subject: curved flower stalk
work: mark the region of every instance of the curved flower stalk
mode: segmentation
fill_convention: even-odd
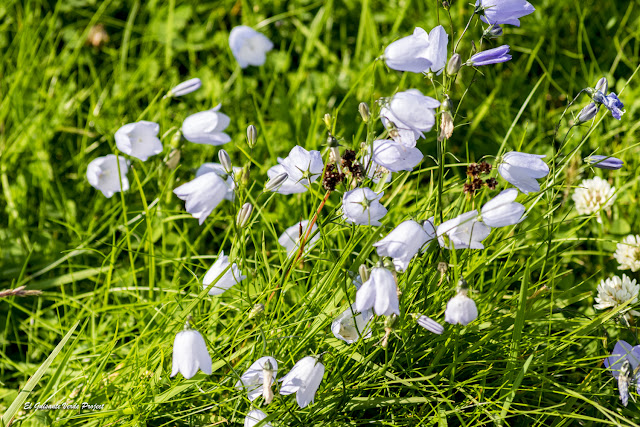
[[[632,346],[624,340],[618,340],[611,355],[604,360],[604,366],[610,370],[613,377],[618,380],[618,385],[620,398],[624,406],[628,405],[629,389],[635,371],[636,392],[640,394],[640,370],[638,370],[640,363],[640,346]]]
[[[110,154],[103,157],[99,157],[91,161],[88,166],[86,174],[89,184],[96,189],[102,192],[105,197],[110,198],[117,192],[129,190],[129,182],[127,176],[129,163],[125,158]]]
[[[266,54],[273,49],[274,45],[266,36],[247,26],[241,25],[233,28],[229,35],[229,45],[233,55],[242,69],[246,68],[250,65],[255,66],[262,66],[266,61]]]
[[[227,197],[229,188],[226,182],[215,172],[201,174],[191,181],[180,186],[173,190],[177,197],[185,201],[185,210],[198,220],[201,226],[205,220],[218,205],[223,200]]]
[[[491,228],[478,219],[478,210],[473,210],[450,220],[444,222],[437,227],[437,235],[440,246],[449,249],[463,249],[467,248],[476,249],[484,249],[484,245],[480,242],[489,236]],[[445,236],[448,237],[449,242],[445,243]]]
[[[386,215],[387,210],[379,201],[383,196],[385,192],[377,193],[366,187],[364,188],[357,188],[344,193],[342,205],[343,217],[346,222],[361,225],[381,226],[379,219]]]
[[[372,334],[371,328],[368,325],[373,317],[373,312],[369,309],[359,313],[354,303],[334,320],[331,325],[331,331],[335,337],[349,344],[351,344],[357,341],[362,337],[364,339],[370,338]]]
[[[229,257],[224,255],[224,251],[222,251],[215,263],[210,268],[206,273],[203,279],[203,288],[206,288],[217,279],[218,279],[214,286],[209,290],[208,294],[213,296],[221,294],[246,278],[239,269],[236,263],[230,264]]]
[[[226,115],[220,112],[221,104],[219,104],[212,109],[196,113],[187,117],[184,121],[182,127],[182,133],[185,139],[191,142],[216,146],[225,144],[231,141],[231,137],[223,131],[227,128],[230,123],[230,118]]]
[[[304,408],[314,401],[315,394],[322,380],[325,370],[324,366],[315,356],[307,356],[298,361],[285,377],[282,378],[282,383],[279,393],[285,396],[296,392],[296,400],[300,408]]]
[[[396,271],[401,272],[406,270],[412,258],[428,243],[436,237],[436,231],[433,222],[434,218],[432,217],[421,225],[415,221],[411,220],[404,221],[394,229],[383,239],[373,245],[377,250],[378,255],[392,257]]]
[[[266,356],[258,359],[243,373],[235,385],[235,389],[245,389],[249,400],[252,401],[261,395],[263,395],[265,379],[269,389],[274,382],[277,375],[278,367],[277,361],[272,357]]]
[[[414,147],[408,147],[396,142],[392,140],[376,140],[373,144],[373,161],[378,165],[382,166],[391,172],[410,171],[422,161],[423,155],[421,151]]]
[[[524,220],[524,216],[525,208],[522,204],[515,202],[518,194],[518,190],[512,189],[504,190],[484,205],[481,210],[482,221],[487,225],[494,228],[514,225]]]
[[[630,235],[625,237],[623,241],[617,244],[615,253],[614,254],[614,258],[618,261],[619,265],[618,270],[625,270],[629,269],[633,272],[640,270],[640,235]]]
[[[519,27],[520,23],[519,18],[533,13],[535,9],[528,1],[524,0],[476,0],[476,7],[480,9],[481,16],[481,20],[488,24],[501,25],[507,24]]]
[[[540,187],[537,180],[548,175],[549,171],[549,167],[545,162],[541,160],[546,155],[537,155],[519,152],[508,152],[503,156],[502,161],[498,166],[498,172],[504,179],[526,194],[539,191]]]
[[[400,314],[399,307],[398,292],[396,280],[393,273],[385,268],[377,267],[372,269],[369,279],[359,288],[356,294],[355,307],[357,311],[364,312],[373,308],[377,315],[383,315]]]
[[[440,102],[430,97],[423,95],[418,89],[409,89],[409,90],[396,93],[387,104],[381,108],[380,114],[382,122],[385,128],[390,131],[390,136],[397,142],[409,147],[415,147],[417,139],[421,137],[424,138],[424,132],[428,132],[435,125],[435,109],[440,106]]]
[[[119,150],[126,154],[139,159],[145,161],[152,156],[161,153],[163,149],[162,143],[157,136],[159,129],[159,124],[154,122],[146,121],[140,121],[138,122],[126,124],[117,130],[115,134],[116,145]]]
[[[212,374],[212,361],[207,349],[203,336],[198,331],[191,329],[185,329],[177,334],[174,341],[173,350],[173,357],[171,378],[179,372],[183,375],[185,379],[189,379],[193,377],[199,369],[206,374]],[[188,328],[188,322],[186,327]]]

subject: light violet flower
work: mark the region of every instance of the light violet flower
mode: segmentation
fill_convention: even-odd
[[[383,125],[388,129],[391,137],[396,141],[408,147],[415,147],[417,139],[424,136],[424,132],[429,132],[435,123],[435,109],[440,106],[440,102],[430,97],[422,95],[420,91],[416,89],[411,89],[406,91],[396,93],[387,104],[381,108],[380,114]]]
[[[479,220],[477,210],[473,210],[450,220],[444,222],[437,227],[437,235],[440,246],[449,249],[462,249],[466,248],[477,249],[483,249],[484,245],[480,242],[489,236],[491,228]],[[448,236],[449,244],[445,243],[444,235]]]
[[[477,66],[481,66],[494,64],[499,63],[506,62],[512,59],[512,56],[508,54],[510,49],[509,45],[504,45],[499,47],[487,50],[474,54],[467,62],[468,65]]]
[[[182,127],[182,131],[184,138],[193,143],[205,144],[217,146],[227,143],[231,141],[231,137],[227,134],[223,132],[230,123],[230,118],[223,113],[219,112],[221,103],[212,109],[196,113],[187,117],[184,121]]]
[[[281,161],[280,163],[288,175],[289,179],[300,185],[307,187],[318,178],[322,174],[324,167],[320,151],[314,150],[309,151],[299,146],[294,146],[291,150],[288,156]]]
[[[229,38],[229,45],[234,56],[241,68],[245,68],[250,65],[255,66],[262,66],[266,61],[266,53],[273,49],[274,45],[266,36],[247,26],[241,25],[233,28],[230,33]]]
[[[549,172],[549,168],[547,164],[541,160],[546,155],[539,155],[517,152],[508,152],[503,157],[502,161],[498,166],[498,172],[504,179],[526,194],[539,191],[540,187],[537,180],[546,176]]]
[[[633,272],[640,270],[640,235],[629,235],[624,238],[623,242],[617,244],[614,256],[620,265],[617,269],[624,270],[630,269]]]
[[[287,375],[282,379],[282,383],[279,391],[281,395],[288,395],[296,392],[296,400],[300,408],[304,408],[314,401],[315,394],[322,380],[325,370],[324,366],[315,356],[307,356],[298,361]]]
[[[456,296],[449,300],[445,313],[445,322],[452,324],[457,324],[466,325],[473,321],[477,318],[478,314],[477,308],[475,302],[467,296],[467,291],[463,289],[458,292]]]
[[[597,155],[591,155],[583,160],[588,163],[592,166],[602,169],[611,170],[618,170],[624,166],[624,161],[617,158],[611,156]]]
[[[377,164],[392,172],[406,171],[410,171],[422,161],[423,155],[420,150],[414,147],[408,147],[396,142],[392,140],[376,140],[373,144],[373,161]]]
[[[262,411],[258,409],[252,409],[246,416],[244,422],[244,427],[253,427],[257,425],[261,421],[267,418],[267,415]],[[272,424],[268,423],[265,423],[261,425],[264,427],[272,427]]]
[[[440,75],[444,70],[447,61],[447,57],[448,35],[442,25],[437,25],[429,34],[429,44],[426,55],[431,62],[430,67],[422,71],[436,73],[436,75]]]
[[[520,26],[519,18],[533,13],[535,9],[530,3],[524,0],[476,0],[476,7],[483,8],[481,20],[489,24],[505,24],[517,26]]]
[[[620,100],[615,93],[611,92],[610,94],[605,97],[603,93],[597,90],[593,96],[593,101],[597,103],[602,104],[609,110],[611,111],[612,115],[615,119],[620,120],[622,116],[625,112],[623,103]]]
[[[127,175],[129,163],[125,158],[110,154],[103,157],[99,157],[91,161],[87,168],[87,178],[90,185],[103,193],[104,197],[111,198],[117,192],[129,190],[129,182],[126,175]]]
[[[372,334],[371,330],[368,326],[368,324],[373,317],[373,312],[369,309],[359,313],[356,308],[355,304],[354,304],[332,321],[331,328],[332,332],[336,338],[344,341],[348,344],[356,342],[361,336],[365,339],[369,338]]]
[[[401,272],[405,271],[408,266],[410,261],[425,245],[436,237],[436,231],[433,224],[433,216],[422,225],[412,220],[404,221],[394,229],[383,239],[372,245],[377,248],[378,255],[382,257],[385,256],[393,258],[393,261],[396,271]]]
[[[289,257],[294,254],[299,250],[300,240],[306,234],[309,223],[309,220],[303,220],[288,228],[278,237],[278,243],[286,249]],[[316,234],[305,243],[304,252],[306,253],[312,249],[320,238],[320,234]],[[314,234],[318,228],[314,222],[312,229],[311,227],[310,235]]]
[[[116,145],[119,150],[126,154],[139,159],[145,162],[149,157],[163,152],[163,147],[161,142],[157,135],[159,131],[159,124],[147,121],[138,121],[140,122],[130,123],[123,126],[116,131],[115,136]]]
[[[424,29],[417,27],[412,35],[404,37],[390,44],[385,50],[384,55],[385,63],[389,68],[400,71],[407,71],[417,73],[421,73],[430,67],[432,63],[428,56],[430,43],[428,34]]]
[[[618,386],[621,400],[624,406],[628,406],[629,388],[633,374],[640,365],[640,345],[634,347],[623,340],[618,340],[611,355],[604,360],[604,366],[610,370],[614,378],[618,379]],[[640,370],[636,374],[636,389],[640,394]]]
[[[265,379],[264,370],[267,360],[271,366],[271,373],[268,384],[269,386],[273,384],[277,375],[278,366],[277,361],[272,357],[266,356],[258,359],[245,371],[235,385],[235,389],[245,389],[248,394],[248,398],[251,402],[263,394],[263,384]]]
[[[205,173],[182,185],[173,190],[174,194],[181,199],[185,201],[185,210],[198,220],[201,226],[205,220],[218,205],[227,195],[229,188],[224,180],[216,173],[211,172]]]
[[[441,335],[444,331],[444,327],[440,324],[434,320],[428,317],[420,314],[416,321],[420,326],[426,329],[435,334]]]
[[[596,304],[594,306],[595,309],[604,310],[602,309],[614,308],[629,301],[633,304],[638,303],[638,295],[640,291],[640,286],[636,281],[623,274],[622,278],[615,276],[607,279],[603,279],[597,287],[598,295],[595,299]],[[624,317],[630,320],[632,316],[640,316],[640,312],[630,309],[625,309]]]
[[[577,122],[579,123],[583,123],[592,119],[597,115],[598,109],[597,105],[595,103],[591,102],[581,110],[577,117]]]
[[[229,261],[229,257],[224,255],[224,251],[222,251],[215,262],[206,273],[203,279],[203,288],[205,289],[215,281],[217,281],[209,291],[208,294],[213,296],[221,294],[246,278],[239,269],[236,263],[231,264]]]
[[[377,193],[373,192],[370,188],[365,187],[363,188],[357,188],[344,193],[342,205],[343,217],[347,223],[354,223],[358,225],[367,225],[378,226],[382,224],[378,220],[387,214],[387,210],[379,201],[383,196],[385,192]]]
[[[584,179],[575,190],[572,196],[578,214],[583,215],[598,214],[597,221],[601,223],[600,211],[608,208],[612,206],[616,198],[615,191],[615,187],[612,187],[607,181],[597,176],[591,179]]]
[[[197,90],[201,87],[202,83],[199,78],[194,78],[180,83],[170,90],[167,96],[172,97],[179,97],[193,92]]]
[[[376,267],[371,270],[369,279],[365,281],[356,294],[355,307],[357,311],[362,312],[374,308],[376,315],[383,315],[400,314],[396,280],[392,272],[384,268]]]
[[[510,188],[503,191],[485,204],[481,210],[482,221],[487,225],[494,228],[508,226],[516,224],[524,220],[525,207],[521,204],[514,201],[519,193],[516,189]]]
[[[196,172],[196,178],[201,176],[207,173],[216,173],[219,177],[223,179],[227,187],[227,191],[224,195],[224,199],[231,201],[233,201],[235,197],[235,183],[232,175],[227,173],[222,165],[218,163],[209,162],[201,165]],[[233,167],[232,170],[234,174],[241,171],[243,169],[240,167]]]
[[[173,350],[173,357],[171,378],[179,372],[183,375],[185,379],[189,379],[193,377],[199,369],[206,374],[212,374],[212,361],[207,349],[203,336],[198,331],[191,329],[186,329],[177,333],[174,341]]]

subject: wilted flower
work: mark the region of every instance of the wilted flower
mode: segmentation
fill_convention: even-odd
[[[266,53],[273,49],[274,45],[266,36],[247,26],[241,25],[233,28],[230,33],[229,38],[229,45],[234,56],[241,68],[245,68],[250,65],[255,66],[262,66],[266,61]]]
[[[624,340],[618,340],[611,355],[604,360],[605,367],[609,368],[614,378],[618,379],[618,386],[621,400],[624,406],[627,406],[629,395],[628,391],[633,374],[640,365],[640,346],[633,347]],[[636,374],[636,384],[637,392],[640,393],[640,370]]]
[[[231,142],[231,137],[227,134],[223,132],[230,123],[230,118],[223,113],[219,112],[221,103],[212,109],[196,113],[187,117],[184,121],[182,127],[182,131],[184,138],[191,142],[216,146]]]
[[[202,83],[199,78],[194,78],[186,81],[182,82],[170,90],[167,96],[172,97],[179,97],[193,92],[197,90],[201,87]]]
[[[279,391],[281,395],[288,395],[296,392],[296,400],[300,408],[304,408],[314,401],[315,394],[322,380],[325,370],[324,366],[315,356],[307,356],[298,361],[287,375],[282,379],[282,383]]]
[[[86,175],[90,185],[102,192],[105,197],[110,198],[117,192],[129,190],[129,182],[127,178],[128,167],[129,163],[125,158],[110,154],[103,157],[99,157],[91,161],[88,166]]]
[[[235,388],[240,389],[244,388],[247,392],[249,401],[253,401],[263,393],[263,385],[265,378],[264,371],[265,365],[270,366],[271,374],[267,374],[271,378],[267,378],[269,386],[273,384],[277,375],[278,367],[277,361],[272,357],[266,356],[258,359],[245,371],[235,385]]]
[[[176,196],[185,201],[185,210],[195,218],[199,219],[200,226],[222,200],[227,196],[228,191],[228,187],[225,181],[216,173],[211,172],[202,174],[191,181],[176,188],[173,191]]]
[[[505,62],[511,60],[512,56],[508,54],[510,49],[509,45],[504,45],[499,47],[487,50],[474,54],[467,62],[468,65],[477,66],[481,66]]]
[[[437,227],[437,235],[440,246],[449,249],[462,249],[466,248],[477,249],[485,248],[481,241],[488,237],[491,229],[478,219],[478,210],[473,210],[450,220],[444,222]],[[445,243],[445,234],[449,240],[449,244]]]
[[[481,210],[482,221],[487,225],[491,227],[502,227],[516,224],[524,220],[523,216],[525,208],[522,204],[515,202],[518,192],[516,189],[510,188],[503,191],[485,204]]]
[[[421,151],[415,147],[405,146],[392,140],[377,140],[373,142],[373,162],[384,167],[391,172],[406,171],[410,171],[422,161],[423,155]]]
[[[572,197],[579,215],[589,215],[595,213],[599,213],[601,210],[606,209],[613,205],[616,197],[615,192],[615,187],[611,187],[610,183],[597,176],[591,179],[584,179],[576,189]],[[598,214],[598,222],[602,221]]]
[[[440,106],[440,102],[430,97],[422,95],[420,91],[416,89],[411,89],[406,91],[396,93],[387,104],[382,107],[380,113],[383,125],[390,131],[390,136],[397,142],[409,147],[415,147],[417,139],[424,136],[423,132],[427,132],[432,128],[435,123],[435,109]]]
[[[617,269],[624,270],[629,269],[633,272],[640,270],[640,235],[630,235],[624,238],[623,242],[617,244],[616,250],[614,256],[620,265]]]
[[[640,291],[640,287],[635,280],[623,274],[622,279],[616,275],[607,279],[603,279],[597,287],[598,295],[595,300],[594,308],[602,310],[603,309],[614,308],[629,301],[633,304],[638,303],[638,295]],[[627,309],[624,316],[629,320],[631,316],[640,316],[638,311]]]
[[[526,194],[539,191],[540,187],[537,179],[545,177],[549,172],[549,168],[547,164],[541,160],[546,155],[539,155],[517,152],[508,152],[503,157],[502,162],[498,166],[498,172],[504,179]]]
[[[224,195],[224,199],[228,200],[233,201],[235,197],[235,184],[234,179],[232,175],[227,173],[222,165],[218,163],[208,162],[201,165],[196,172],[196,177],[199,177],[203,175],[211,172],[216,173],[219,177],[223,179],[227,187],[227,190]],[[232,170],[234,174],[240,172],[242,168],[238,167],[233,167]]]
[[[356,294],[355,307],[357,311],[362,312],[374,308],[376,315],[383,315],[400,314],[396,280],[393,273],[385,268],[377,267],[372,269],[369,278],[358,290]]]
[[[595,103],[591,102],[581,110],[577,117],[577,123],[583,123],[592,119],[595,117],[598,111],[598,107]]]
[[[466,325],[468,324],[477,318],[478,314],[477,308],[475,302],[467,296],[467,289],[460,289],[456,296],[449,300],[445,313],[445,322],[452,324],[457,324]]]
[[[439,335],[444,332],[444,327],[440,324],[434,320],[428,317],[423,315],[419,315],[416,320],[419,325],[433,333]]]
[[[253,427],[257,425],[261,421],[268,417],[264,412],[258,409],[252,409],[246,416],[244,422],[244,427]],[[262,426],[265,427],[272,427],[271,423],[263,423]]]
[[[410,261],[420,250],[425,245],[436,237],[436,231],[433,224],[433,216],[422,225],[412,220],[404,221],[394,229],[383,239],[373,245],[377,250],[379,256],[385,256],[393,258],[393,261],[396,271],[403,272],[408,266]]]
[[[127,124],[118,129],[115,134],[116,147],[122,152],[145,162],[149,157],[163,152],[163,147],[161,142],[157,135],[159,131],[159,124],[147,121],[141,121]]]
[[[620,120],[622,116],[625,112],[623,103],[620,100],[615,93],[611,92],[610,94],[606,96],[600,91],[596,91],[593,97],[593,101],[597,103],[602,104],[611,111],[612,115],[615,119]]]
[[[373,314],[371,310],[364,310],[361,314],[357,310],[355,304],[354,304],[332,321],[331,328],[332,332],[336,338],[344,341],[348,344],[356,342],[361,336],[366,339],[372,335],[371,330],[368,326],[369,321],[373,318]]]
[[[346,192],[343,197],[342,205],[343,217],[346,222],[361,225],[369,225],[378,226],[382,224],[378,220],[387,214],[387,210],[379,201],[383,196],[385,192],[377,193],[373,192],[370,188],[359,188]]]
[[[212,282],[217,281],[211,288],[208,293],[210,295],[217,295],[221,294],[246,278],[239,269],[236,263],[231,264],[229,261],[229,257],[224,255],[224,251],[222,251],[215,262],[206,273],[203,279],[203,288],[207,288]]]
[[[309,220],[303,220],[288,228],[278,237],[278,243],[286,249],[289,257],[294,254],[299,250],[300,240],[305,236],[309,224]],[[307,252],[316,244],[321,235],[317,234],[305,243],[304,251]],[[317,225],[314,223],[309,235],[312,235],[318,229]]]
[[[609,156],[599,155],[592,155],[584,159],[588,163],[593,166],[601,169],[612,170],[617,170],[623,167],[624,163],[623,161],[617,158]]]
[[[476,0],[476,7],[481,8],[483,16],[480,17],[485,23],[492,24],[505,24],[517,26],[520,26],[519,18],[535,12],[535,8],[528,2],[524,0]]]
[[[203,336],[198,331],[191,329],[186,329],[177,333],[174,341],[173,350],[173,357],[171,378],[179,372],[183,375],[185,379],[189,379],[193,377],[199,369],[206,374],[212,374],[212,361],[207,349]]]

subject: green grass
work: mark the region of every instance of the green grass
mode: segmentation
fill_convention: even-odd
[[[372,338],[348,346],[332,336],[330,324],[356,297],[350,278],[361,264],[373,265],[379,259],[372,245],[406,218],[426,219],[435,213],[437,193],[436,131],[418,143],[426,159],[411,173],[395,174],[382,202],[390,209],[380,228],[349,226],[340,219],[341,190],[331,195],[318,220],[320,241],[301,263],[290,264],[276,237],[299,219],[311,219],[325,192],[317,184],[307,193],[289,196],[261,194],[268,170],[296,144],[326,152],[324,114],[332,114],[335,133],[347,149],[384,130],[377,120],[367,129],[356,106],[364,100],[377,112],[375,100],[412,87],[442,100],[442,91],[421,75],[389,71],[378,58],[387,44],[421,26],[428,30],[439,22],[459,36],[472,8],[464,1],[452,1],[451,16],[434,0],[225,1],[5,1],[0,6],[0,290],[24,285],[42,295],[0,299],[0,412],[15,425],[239,425],[251,406],[245,394],[233,388],[238,377],[255,359],[269,354],[279,360],[279,379],[303,356],[325,352],[326,373],[313,405],[300,410],[292,397],[276,396],[272,404],[263,408],[273,425],[513,426],[640,425],[640,403],[620,404],[615,381],[601,363],[619,338],[638,345],[637,328],[620,323],[616,311],[594,311],[593,299],[598,281],[619,273],[612,253],[625,235],[640,233],[638,135],[640,32],[640,1],[540,1],[519,28],[509,27],[495,45],[510,44],[514,59],[503,65],[463,70],[450,93],[457,113],[455,133],[447,143],[443,203],[446,219],[479,206],[498,192],[483,191],[471,200],[462,194],[465,163],[513,150],[553,155],[554,128],[569,100],[605,75],[628,111],[619,123],[608,114],[593,127],[572,128],[567,151],[579,148],[542,186],[542,192],[518,197],[527,207],[528,219],[518,226],[493,230],[482,251],[445,251],[433,244],[399,277],[402,313],[386,349],[378,344],[384,333],[384,318],[375,319]],[[231,120],[232,142],[224,146],[236,166],[251,165],[250,179],[234,203],[223,202],[200,228],[172,191],[206,161],[217,161],[217,148],[172,140],[184,117],[219,104]],[[116,151],[113,135],[122,124],[144,119],[159,122],[166,151],[144,163],[132,159],[131,190],[108,199],[89,185],[84,174],[90,160]],[[213,374],[170,378],[173,339],[189,314],[206,339],[213,361]],[[467,327],[448,326],[439,337],[417,326],[409,313],[423,313],[442,322],[445,307],[462,275],[470,285],[481,315]],[[618,190],[616,203],[600,224],[576,213],[570,196],[581,179],[595,175],[609,179]],[[276,44],[263,67],[240,70],[227,46],[228,31],[240,23],[255,27]],[[221,250],[235,258],[247,279],[220,297],[208,297],[200,281]],[[627,162],[621,171],[591,170],[580,159],[597,149]],[[24,411],[23,402],[105,404],[100,411]],[[161,100],[169,87],[196,75],[203,80],[203,89],[178,100]],[[234,226],[236,211],[246,200],[256,205],[250,226],[238,232]],[[97,23],[103,23],[111,39],[99,49],[86,44],[88,32]],[[250,151],[243,136],[249,123],[258,127],[258,145]],[[172,170],[165,165],[172,145],[182,153],[179,168]],[[255,304],[266,305],[261,316],[249,317]],[[450,265],[444,277],[436,268],[441,261]],[[577,113],[587,102],[586,95],[570,112]],[[477,40],[481,29],[473,25],[469,35]],[[562,138],[570,128],[565,120],[558,133]],[[470,37],[458,49],[468,55]]]

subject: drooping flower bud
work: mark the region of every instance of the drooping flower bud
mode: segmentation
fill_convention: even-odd
[[[597,115],[598,109],[595,103],[592,102],[582,109],[578,115],[577,120],[578,124],[583,123],[592,119]]]
[[[264,190],[266,192],[272,191],[276,191],[288,178],[288,174],[286,173],[281,173],[272,179],[268,181],[265,185]]]
[[[359,112],[364,122],[368,122],[370,118],[370,110],[368,104],[364,102],[361,102],[358,107]]]
[[[606,78],[604,77],[602,77],[597,83],[594,90],[602,92],[604,94],[606,94],[608,90],[608,82]]]
[[[592,156],[585,158],[584,161],[595,167],[597,167],[601,169],[614,170],[620,169],[624,166],[624,162],[617,158],[609,156],[599,155],[592,155]]]
[[[226,150],[222,149],[218,152],[218,155],[220,163],[227,174],[231,174],[233,171],[233,169],[230,157]]]
[[[462,65],[461,58],[459,54],[455,52],[449,60],[447,64],[446,70],[448,75],[452,76],[458,73]]]
[[[255,126],[250,124],[247,128],[247,142],[250,148],[254,148],[257,138],[257,130]]]
[[[250,219],[253,209],[253,204],[246,202],[241,208],[238,212],[236,219],[236,223],[239,228],[245,227],[248,223]]]

